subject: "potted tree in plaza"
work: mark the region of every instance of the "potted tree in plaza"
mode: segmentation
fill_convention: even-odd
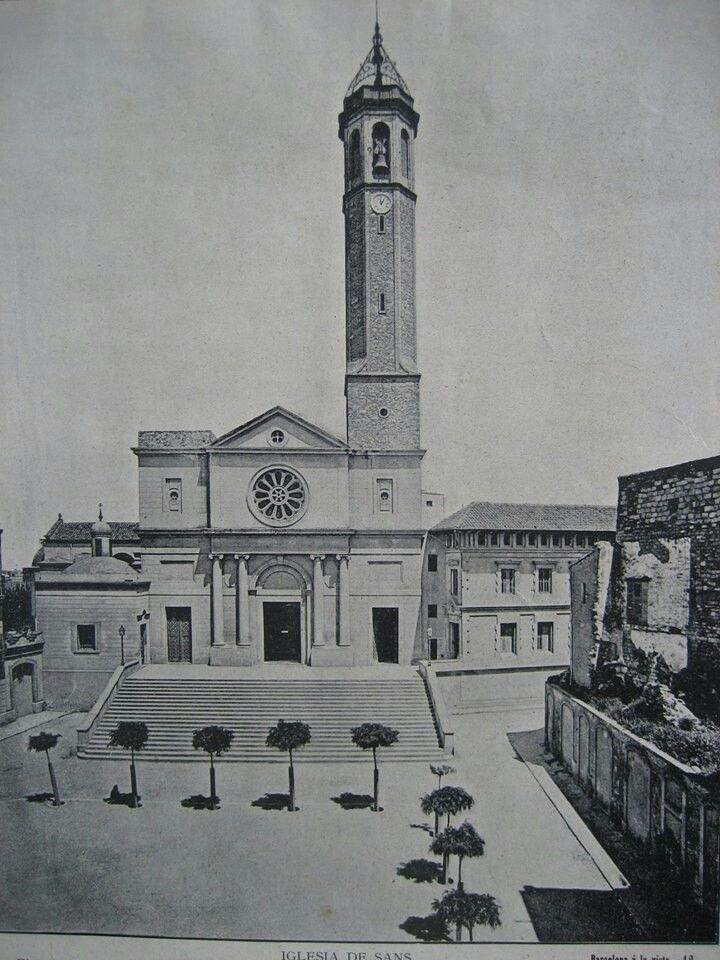
[[[442,899],[433,903],[433,908],[438,916],[448,924],[454,924],[456,928],[456,942],[461,942],[463,926],[468,929],[471,943],[473,939],[474,926],[487,925],[494,929],[500,925],[500,910],[494,898],[486,894],[467,893],[461,890],[450,890],[443,895]]]
[[[430,848],[432,852],[443,856],[443,882],[446,882],[445,870],[447,862],[452,854],[458,857],[458,863],[457,890],[461,891],[463,887],[462,876],[462,863],[465,857],[471,858],[483,856],[485,843],[479,835],[473,825],[466,821],[458,827],[448,827],[434,838]]]
[[[365,723],[352,729],[351,734],[352,740],[355,745],[364,750],[371,749],[373,754],[374,775],[373,782],[373,811],[378,812],[379,808],[379,772],[377,764],[377,749],[381,747],[387,747],[397,742],[399,735],[397,730],[377,723]]]
[[[229,749],[234,738],[234,732],[224,727],[217,725],[210,725],[193,732],[193,748],[206,752],[210,759],[210,810],[216,810],[219,804],[219,799],[216,792],[216,780],[214,762],[214,758],[225,752]]]
[[[60,806],[62,802],[60,798],[57,781],[49,751],[57,745],[60,735],[46,732],[43,731],[35,735],[30,735],[28,743],[28,750],[40,753],[45,752],[52,789],[53,797],[52,804],[55,806]]]
[[[441,787],[422,797],[420,802],[423,813],[435,816],[435,823],[434,832],[437,836],[439,828],[439,819],[442,815],[447,817],[446,827],[450,825],[450,816],[471,808],[475,801],[462,787],[447,786]]]
[[[442,781],[443,777],[452,774],[456,772],[455,768],[448,764],[431,764],[430,769],[433,774],[438,777],[438,789],[442,787]]]
[[[117,746],[130,751],[131,798],[130,805],[133,809],[141,806],[140,797],[138,793],[135,760],[135,753],[140,751],[146,746],[149,734],[148,727],[144,722],[132,721],[122,721],[117,724],[111,735],[109,742],[109,746]]]
[[[311,741],[310,727],[305,723],[298,721],[287,722],[280,719],[277,725],[269,730],[266,740],[266,745],[289,753],[289,790],[288,811],[295,811],[295,784],[293,760],[293,750],[304,746]]]

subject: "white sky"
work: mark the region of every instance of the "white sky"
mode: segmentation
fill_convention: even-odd
[[[344,91],[370,46],[374,15],[371,0],[34,1],[0,4],[0,316],[2,320],[0,510],[5,565],[26,564],[59,510],[68,519],[91,519],[101,498],[109,519],[137,519],[136,461],[130,450],[139,429],[208,428],[219,434],[279,402],[335,433],[344,434],[344,313],[342,151],[336,128]],[[448,510],[472,499],[613,503],[618,475],[720,451],[718,408],[718,255],[720,234],[720,7],[715,0],[384,0],[380,20],[386,44],[415,97],[421,120],[417,144],[418,318],[427,488],[448,492]]]

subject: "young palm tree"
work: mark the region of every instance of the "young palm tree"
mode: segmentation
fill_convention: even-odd
[[[215,810],[220,803],[216,793],[216,784],[214,758],[225,752],[229,749],[234,738],[234,732],[221,726],[211,725],[194,731],[193,736],[193,747],[204,751],[210,756],[210,809]]]
[[[111,734],[109,746],[118,746],[124,749],[130,750],[131,758],[130,764],[131,784],[131,807],[136,808],[141,806],[140,798],[137,788],[137,780],[135,762],[135,753],[141,751],[146,745],[149,735],[148,726],[144,722],[128,721],[120,721]]]
[[[295,811],[295,785],[293,761],[293,750],[305,746],[311,739],[310,727],[301,721],[289,722],[280,719],[277,725],[270,729],[266,739],[266,745],[289,753],[289,800],[288,807],[289,811]]]
[[[482,924],[488,925],[493,929],[500,925],[500,916],[499,909],[494,898],[486,894],[477,894],[467,893],[461,890],[450,890],[445,893],[440,901],[434,901],[433,908],[439,917],[447,923],[454,923],[456,927],[456,941],[461,943],[463,926],[469,930],[471,942],[473,936],[474,926]]]
[[[434,853],[443,856],[443,883],[446,879],[445,874],[446,861],[453,855],[458,856],[458,867],[457,890],[463,890],[462,876],[462,863],[465,857],[472,858],[484,855],[485,842],[478,834],[473,825],[466,821],[461,825],[457,827],[448,827],[433,839],[430,849]]]
[[[41,752],[45,753],[47,760],[53,795],[53,806],[61,806],[61,801],[56,778],[52,762],[51,763],[49,751],[57,745],[60,735],[49,733],[43,731],[35,735],[30,735],[28,743],[28,750],[40,753]]]
[[[351,734],[353,743],[363,750],[372,749],[374,769],[373,788],[373,809],[376,813],[379,808],[379,775],[376,752],[379,747],[387,747],[397,742],[399,735],[397,730],[377,723],[365,723],[352,729]]]
[[[475,800],[463,788],[451,786],[441,787],[422,797],[420,802],[422,811],[427,815],[435,814],[435,825],[434,832],[437,836],[439,829],[439,816],[447,816],[447,826],[450,826],[450,816],[471,808]]]
[[[431,764],[430,767],[431,772],[438,777],[438,789],[442,787],[442,778],[447,775],[450,775],[456,772],[455,768],[447,764],[441,764],[435,765]]]

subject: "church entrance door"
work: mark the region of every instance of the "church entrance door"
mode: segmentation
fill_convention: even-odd
[[[399,663],[399,623],[398,608],[373,608],[373,635],[378,662]]]
[[[189,607],[166,607],[167,627],[168,662],[192,662],[191,611]]]
[[[297,602],[263,602],[264,631],[264,660],[269,661],[286,661],[301,662],[301,604]]]

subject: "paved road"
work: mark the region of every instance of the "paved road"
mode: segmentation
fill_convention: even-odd
[[[371,784],[371,765],[301,765],[298,770],[299,813],[293,814],[251,805],[254,800],[286,789],[286,768],[279,764],[220,764],[218,773],[222,808],[214,813],[180,806],[183,798],[208,792],[206,767],[199,764],[139,764],[144,806],[136,811],[102,802],[114,783],[127,790],[128,767],[123,763],[79,761],[72,755],[74,719],[68,716],[49,726],[65,735],[55,763],[65,803],[59,810],[24,798],[48,789],[45,759],[26,753],[27,734],[0,742],[0,846],[5,854],[0,879],[0,921],[2,929],[306,940],[415,940],[437,935],[427,918],[443,888],[426,878],[429,840],[417,799],[435,785],[425,764],[383,764],[380,782],[385,810],[378,816],[365,809],[348,810],[331,799],[345,793],[368,794]],[[475,938],[508,941],[621,939],[633,934],[617,893],[580,842],[510,743],[508,730],[531,731],[541,726],[542,714],[525,712],[515,715],[487,715],[458,717],[458,772],[454,779],[477,798],[470,818],[486,841],[486,856],[463,866],[466,889],[494,894],[502,908],[502,926],[493,933],[477,929]]]

